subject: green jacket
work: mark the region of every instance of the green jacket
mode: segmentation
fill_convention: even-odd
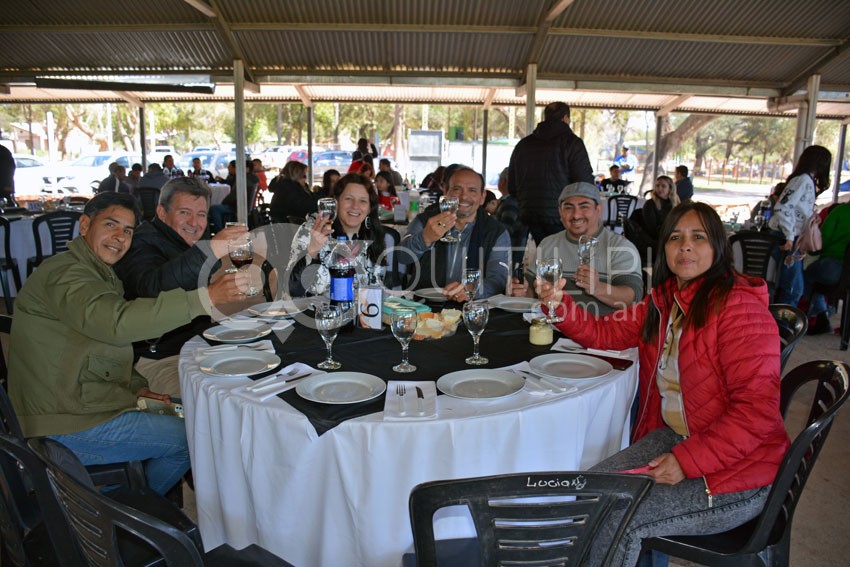
[[[68,434],[91,428],[135,407],[137,390],[148,386],[146,380],[134,370],[132,342],[158,336],[207,312],[205,292],[176,290],[165,292],[155,298],[126,301],[122,284],[111,268],[96,256],[81,236],[70,243],[68,252],[49,258],[29,278],[17,298],[10,342],[9,375],[9,394],[26,436],[38,436]]]

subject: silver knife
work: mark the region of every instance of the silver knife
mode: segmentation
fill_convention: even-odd
[[[550,379],[538,376],[526,371],[520,371],[526,378],[530,378],[537,383],[547,388],[556,392],[562,393],[567,391],[569,389],[566,387],[561,385]]]
[[[424,398],[424,392],[419,386],[415,387],[417,395],[417,406],[419,415],[425,415]]]

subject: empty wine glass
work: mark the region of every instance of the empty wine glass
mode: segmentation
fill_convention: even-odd
[[[237,271],[247,271],[253,260],[253,249],[251,239],[241,238],[228,241],[228,255],[234,267],[225,271],[229,273],[233,273]],[[253,286],[253,278],[245,294],[250,297],[259,294],[259,289]]]
[[[562,276],[562,262],[560,258],[553,258],[538,260],[536,265],[537,271],[537,277],[544,281],[551,283],[554,287]],[[553,300],[547,301],[548,312],[546,318],[546,323],[555,323],[562,322],[563,318],[556,316],[556,305]]]
[[[327,218],[331,223],[336,219],[337,211],[337,203],[335,199],[331,198],[322,198],[318,200],[318,214]]]
[[[463,282],[465,290],[470,301],[474,300],[480,290],[481,280],[481,270],[477,269],[466,269],[465,272]]]
[[[415,332],[418,321],[418,316],[416,310],[411,308],[396,308],[391,316],[391,330],[393,334],[400,343],[402,347],[402,362],[394,366],[393,371],[401,373],[408,373],[416,371],[416,367],[408,362],[408,354],[409,344]]]
[[[464,322],[469,332],[472,336],[474,344],[474,352],[472,356],[465,359],[466,363],[472,365],[483,365],[489,362],[487,358],[480,356],[479,351],[479,343],[480,337],[486,327],[489,317],[489,304],[485,301],[468,301],[463,308],[463,314]]]
[[[598,240],[594,237],[589,237],[586,235],[581,235],[578,240],[578,247],[579,265],[588,265],[591,263],[593,254],[595,250]]]
[[[326,359],[318,364],[317,367],[324,370],[335,370],[341,368],[341,363],[333,360],[332,353],[332,345],[338,334],[342,323],[342,313],[339,307],[340,306],[324,303],[315,306],[315,319],[316,327],[326,346],[328,353]]]
[[[765,224],[766,220],[764,215],[760,214],[756,214],[753,218],[753,224],[755,225],[756,231],[761,231]]]
[[[456,215],[459,205],[459,198],[445,195],[440,197],[439,204],[440,212],[450,212]],[[450,243],[459,241],[459,238],[451,234],[455,231],[455,227],[452,227],[449,232],[444,235],[439,241]]]

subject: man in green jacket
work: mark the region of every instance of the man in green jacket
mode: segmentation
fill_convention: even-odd
[[[70,243],[68,252],[49,258],[29,278],[18,297],[10,343],[9,394],[26,436],[50,436],[71,448],[86,465],[134,460],[144,461],[150,487],[163,495],[190,467],[184,422],[176,417],[136,411],[137,396],[168,400],[168,396],[148,391],[146,380],[133,369],[133,341],[158,336],[212,310],[206,289],[166,291],[155,298],[125,301],[123,286],[111,267],[127,252],[141,215],[135,199],[127,194],[105,192],[89,200],[80,219],[80,236]],[[229,296],[234,300],[247,285],[247,276],[229,273]]]

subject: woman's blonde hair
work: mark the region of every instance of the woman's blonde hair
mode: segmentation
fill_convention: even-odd
[[[673,207],[677,206],[680,202],[673,179],[665,175],[663,175],[656,178],[655,182],[661,181],[667,184],[670,190],[668,198]],[[653,188],[651,197],[656,207],[660,210],[663,204],[661,198],[657,196]]]

